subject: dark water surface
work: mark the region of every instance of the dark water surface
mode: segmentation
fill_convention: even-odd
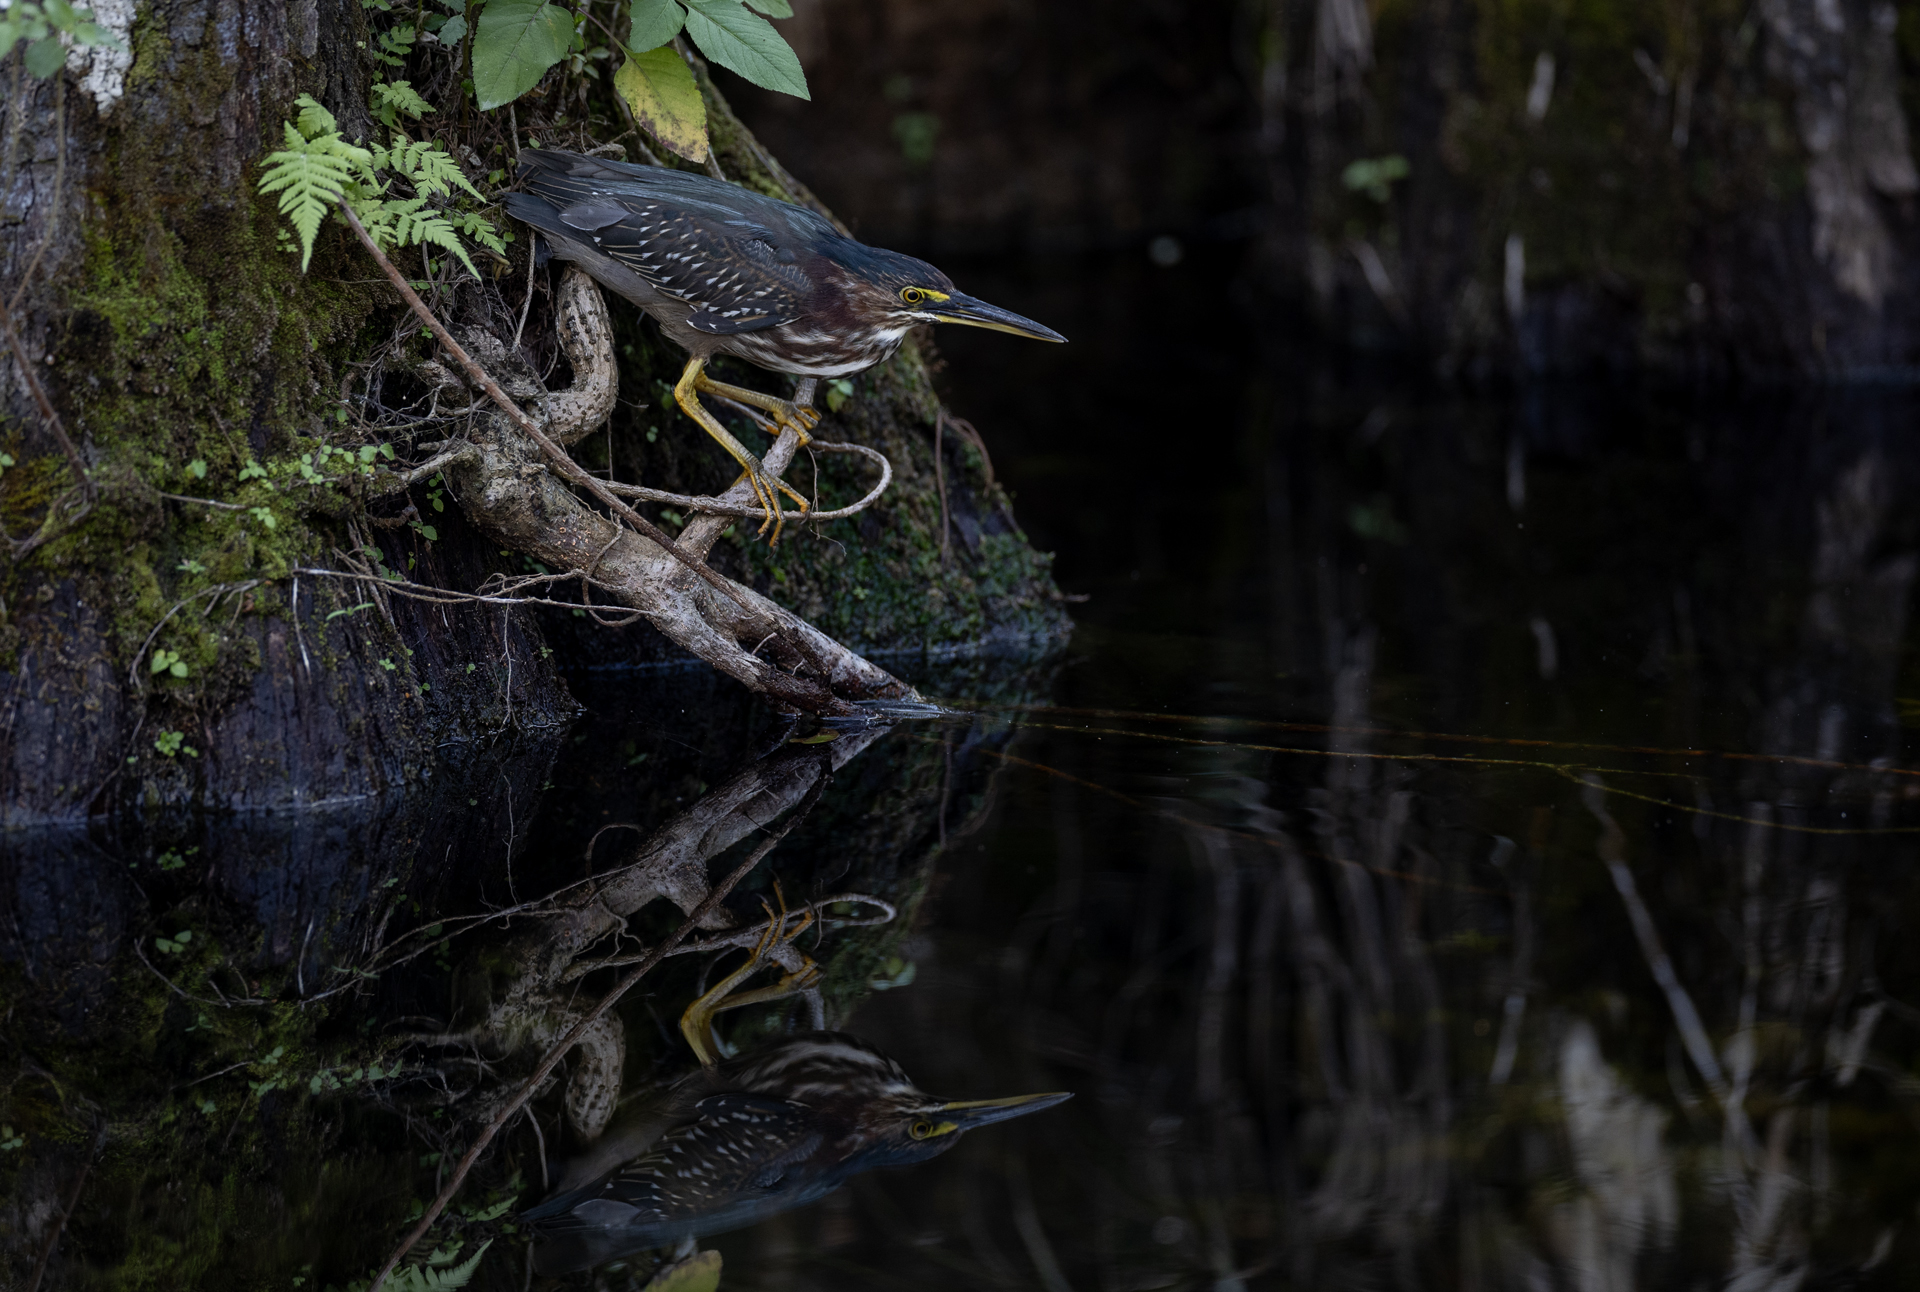
[[[1920,689],[1908,612],[1920,559],[1915,397],[1888,389],[1683,395],[1596,384],[1481,395],[1423,388],[1272,339],[1213,346],[1182,340],[1239,314],[1205,251],[1171,272],[1125,260],[1008,274],[950,266],[964,288],[1063,329],[1069,348],[942,334],[954,407],[980,424],[1031,536],[1057,558],[1081,628],[1062,659],[888,663],[973,716],[807,743],[709,675],[574,675],[582,722],[449,754],[430,797],[267,818],[163,821],[0,839],[6,1085],[0,1087],[0,1250],[24,1285],[69,1197],[79,1199],[49,1262],[45,1287],[342,1288],[372,1270],[488,1114],[616,972],[582,964],[651,945],[773,825],[811,808],[729,907],[746,925],[775,880],[793,902],[865,894],[900,913],[849,900],[811,954],[828,971],[818,1015],[886,1049],[926,1088],[960,1099],[1071,1089],[1070,1104],[976,1133],[930,1164],[864,1175],[827,1200],[716,1239],[729,1289],[1534,1289],[1910,1287],[1920,1266],[1920,769],[1908,744]],[[532,1204],[595,1112],[689,1065],[673,1023],[716,962],[685,955],[649,978],[533,1108],[507,1128],[432,1244],[494,1242],[470,1287],[524,1287],[526,1238],[499,1203]],[[810,1017],[806,1001],[726,1016],[735,1043]],[[645,1257],[569,1285],[640,1288],[654,1267]],[[531,905],[595,873],[598,907]],[[523,914],[438,943],[468,916],[526,904]]]

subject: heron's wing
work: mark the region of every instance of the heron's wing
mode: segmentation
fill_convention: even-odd
[[[649,285],[694,307],[687,323],[695,329],[719,335],[753,331],[798,321],[815,284],[798,263],[795,232],[809,230],[812,213],[709,178],[660,168],[628,166],[565,154],[530,151],[523,155],[522,179],[528,192],[508,199],[508,212],[557,236],[587,243],[643,278]]]
[[[588,1188],[552,1200],[522,1215],[548,1232],[616,1227],[628,1232],[674,1230],[764,1199],[771,1192],[777,1191],[790,1166],[812,1155],[822,1142],[810,1108],[797,1102],[744,1094],[722,1094],[700,1101],[695,1118],[670,1132],[647,1153]]]

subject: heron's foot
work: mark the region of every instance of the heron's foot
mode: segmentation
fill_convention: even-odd
[[[784,526],[784,517],[779,504],[779,494],[784,492],[798,504],[802,513],[809,509],[807,502],[797,491],[766,472],[760,460],[735,438],[698,400],[698,391],[706,389],[730,398],[735,393],[763,400],[771,397],[710,381],[703,374],[704,359],[691,357],[674,391],[676,403],[689,418],[708,432],[741,466],[759,507],[768,514],[756,533],[763,535],[771,524],[773,531],[770,546],[777,546]]]
[[[764,411],[778,428],[794,430],[799,436],[802,446],[810,442],[810,432],[822,419],[819,411],[788,400],[726,383],[714,381],[702,373],[695,379],[694,388],[704,393],[711,393]]]
[[[776,947],[790,945],[812,926],[815,917],[811,910],[804,911],[790,925],[784,898],[776,885],[780,906],[778,914],[763,900],[762,905],[768,917],[767,925],[747,961],[690,1004],[681,1018],[681,1031],[704,1067],[717,1063],[720,1047],[713,1026],[713,1016],[726,1010],[781,1000],[815,987],[824,975],[818,966],[802,954],[800,967],[786,973],[771,986],[738,993],[734,989],[771,961]]]
[[[756,536],[765,534],[769,524],[775,528],[770,545],[777,546],[784,524],[785,513],[778,505],[776,493],[783,493],[793,500],[802,515],[810,509],[809,501],[783,481],[766,473],[758,460],[749,457],[749,461],[743,461],[743,474],[734,481],[736,485],[742,480],[748,481],[756,496],[756,505],[768,513],[756,532]]]

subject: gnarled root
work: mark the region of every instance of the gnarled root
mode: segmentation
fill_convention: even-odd
[[[465,515],[490,538],[553,569],[584,571],[589,586],[612,606],[640,612],[670,640],[747,687],[793,709],[824,716],[852,714],[858,700],[917,699],[912,688],[761,595],[735,583],[723,591],[695,574],[660,545],[588,506],[546,464],[540,450],[505,414],[489,410],[476,418],[472,450],[446,465],[445,474]],[[557,293],[560,341],[576,375],[571,389],[530,399],[527,413],[557,445],[573,444],[612,413],[618,380],[606,307],[597,286],[585,274],[569,269]],[[731,519],[706,515],[691,522],[676,546],[702,560]],[[789,466],[800,438],[789,428],[763,460],[767,473],[777,475]],[[720,500],[752,506],[751,490],[738,484]]]

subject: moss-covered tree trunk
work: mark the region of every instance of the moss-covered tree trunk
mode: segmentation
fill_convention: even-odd
[[[367,93],[377,71],[366,8],[337,1],[164,0],[99,7],[131,52],[82,51],[50,82],[8,65],[0,259],[26,351],[92,475],[95,499],[82,515],[73,473],[10,357],[5,363],[0,516],[17,556],[0,575],[0,825],[69,818],[131,800],[241,807],[330,801],[385,792],[431,775],[436,747],[559,719],[573,708],[560,665],[653,662],[674,653],[644,626],[613,631],[568,614],[425,605],[294,572],[359,558],[416,582],[471,590],[492,572],[524,573],[523,559],[481,539],[431,481],[413,489],[411,514],[310,469],[333,449],[386,453],[368,411],[381,397],[367,373],[375,350],[409,343],[399,303],[345,231],[328,226],[304,276],[271,203],[255,196],[256,165],[303,91],[327,104],[349,136],[371,131]],[[948,435],[944,473],[932,461],[937,400],[915,347],[864,377],[827,429],[881,449],[895,465],[895,490],[871,511],[768,551],[737,530],[714,563],[857,648],[942,650],[1057,637],[1065,626],[1043,559],[1029,548],[978,457]],[[685,492],[716,492],[729,477],[659,386],[679,365],[649,326],[623,319],[621,411],[580,453],[593,468]],[[717,159],[729,177],[768,191],[804,194],[739,124],[704,75]],[[604,123],[563,68],[518,107],[521,128],[544,122],[547,142],[582,147]],[[462,116],[460,157],[477,184],[512,172],[508,122]],[[548,298],[543,273],[529,278],[524,237],[487,291],[518,306],[532,281],[537,305]],[[822,463],[822,488],[855,487],[866,477]],[[529,354],[552,354],[552,342],[529,336]],[[444,292],[436,307],[458,310],[464,297]]]

